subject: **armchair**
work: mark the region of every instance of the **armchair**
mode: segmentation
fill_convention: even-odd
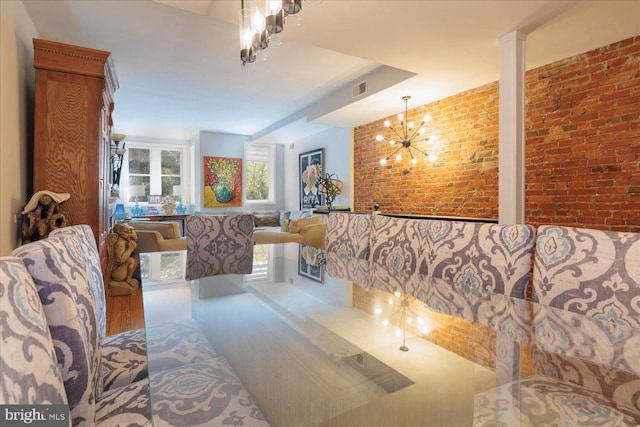
[[[187,246],[186,237],[181,237],[179,224],[177,222],[163,221],[130,221],[128,224],[134,229],[138,237],[138,252],[143,253],[165,251],[171,251],[186,250]]]

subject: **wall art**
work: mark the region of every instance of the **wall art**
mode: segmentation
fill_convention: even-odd
[[[204,156],[203,161],[204,193],[203,202],[203,207],[235,207],[242,206],[242,158],[236,158],[216,157],[210,156]]]
[[[317,149],[299,154],[299,174],[300,196],[300,209],[306,209],[323,206],[323,197],[319,190],[318,183],[319,179],[323,177],[324,173],[324,148]]]

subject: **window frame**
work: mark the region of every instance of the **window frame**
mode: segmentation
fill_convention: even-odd
[[[120,193],[120,200],[124,202],[125,206],[130,207],[134,206],[136,202],[130,202],[128,194],[129,180],[129,153],[130,149],[141,149],[150,150],[149,156],[150,168],[149,180],[150,188],[150,195],[162,194],[162,186],[161,151],[180,151],[180,183],[182,191],[182,205],[189,205],[189,184],[187,156],[189,151],[187,144],[174,143],[144,142],[133,140],[126,143],[126,152],[123,158],[123,163],[122,172],[119,189]],[[139,206],[149,206],[148,201],[139,201]],[[176,176],[174,175],[165,175],[168,176]]]
[[[276,147],[272,144],[249,142],[244,143],[243,180],[243,185],[244,189],[243,194],[243,203],[251,205],[271,203],[272,204],[276,202],[276,171],[277,167],[276,160]],[[248,163],[252,161],[255,162],[263,159],[259,157],[252,157],[249,152],[252,148],[257,149],[262,149],[266,148],[269,152],[267,156],[269,164],[269,195],[267,199],[263,200],[251,200],[247,199],[248,188],[247,183],[249,174],[248,171]]]

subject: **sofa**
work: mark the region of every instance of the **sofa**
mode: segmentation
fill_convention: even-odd
[[[261,230],[259,229],[254,231],[254,242],[260,244],[279,243],[294,242],[322,249],[324,248],[326,226],[324,219],[320,214],[315,216],[289,219],[285,220],[279,230]]]
[[[312,210],[277,211],[279,210],[251,211],[232,210],[234,211],[220,211],[210,212],[206,211],[196,212],[195,216],[225,216],[248,215],[253,217],[254,230],[253,237],[256,244],[267,244],[292,242],[320,248],[324,247],[326,225],[322,215],[313,215]]]
[[[310,217],[314,215],[310,209],[294,210],[290,211],[284,210],[246,210],[238,209],[236,210],[195,211],[193,215],[202,216],[221,216],[244,215],[252,215],[253,217],[255,230],[277,231],[281,229],[289,220]]]
[[[181,236],[179,224],[177,222],[165,221],[129,221],[127,224],[131,226],[135,231],[137,235],[138,252],[143,253],[165,251],[170,251],[187,250],[186,238]]]
[[[0,258],[0,325],[3,332],[0,338],[0,366],[3,376],[0,386],[0,404],[50,404],[69,405],[69,425],[80,426],[151,425],[151,401],[154,409],[153,425],[182,425],[194,416],[203,425],[221,425],[228,419],[242,417],[246,425],[264,426],[268,424],[229,364],[212,349],[194,321],[163,323],[150,328],[129,331],[113,336],[106,336],[106,312],[104,286],[96,243],[89,225],[75,225],[54,230],[49,237],[17,248],[9,256]],[[188,403],[177,408],[175,401]]]

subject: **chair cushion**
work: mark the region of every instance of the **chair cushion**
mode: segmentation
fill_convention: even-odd
[[[223,357],[217,357],[207,363],[198,363],[151,375],[150,380],[153,392],[151,398],[153,403],[154,419],[158,421],[155,425],[188,426],[236,425],[241,426],[269,426],[264,416],[240,381],[228,362]],[[180,401],[180,405],[175,404]]]
[[[280,211],[267,211],[265,212],[254,212],[253,215],[255,227],[281,227],[280,215]]]
[[[291,219],[289,223],[289,232],[294,234],[299,233],[301,229],[309,225],[322,223],[324,221],[322,216],[318,215],[314,216],[295,219]]]
[[[516,383],[511,383],[477,394],[474,403],[474,426],[502,425],[543,426],[606,426],[610,427],[637,426],[640,421],[640,416],[631,409],[599,394],[576,385],[544,377],[531,377]],[[516,398],[514,390],[520,400],[519,406],[513,404]]]
[[[290,219],[296,219],[309,217],[313,215],[311,211],[312,210],[305,209],[307,210],[295,210],[290,212],[289,220]]]
[[[149,393],[149,383],[146,379],[114,390],[104,395],[96,404],[95,423],[93,419],[91,425],[102,427],[133,426],[150,427],[153,425],[151,421],[151,405]]]
[[[217,355],[193,320],[177,322],[167,322],[110,336],[102,340],[102,358],[103,380],[106,391],[114,389],[148,377],[148,365],[153,372],[171,369],[188,364],[210,360]]]
[[[68,404],[63,382],[45,315],[34,283],[27,269],[19,258],[3,257],[0,261],[0,323],[0,370],[2,378],[0,382],[0,401],[4,404]]]

